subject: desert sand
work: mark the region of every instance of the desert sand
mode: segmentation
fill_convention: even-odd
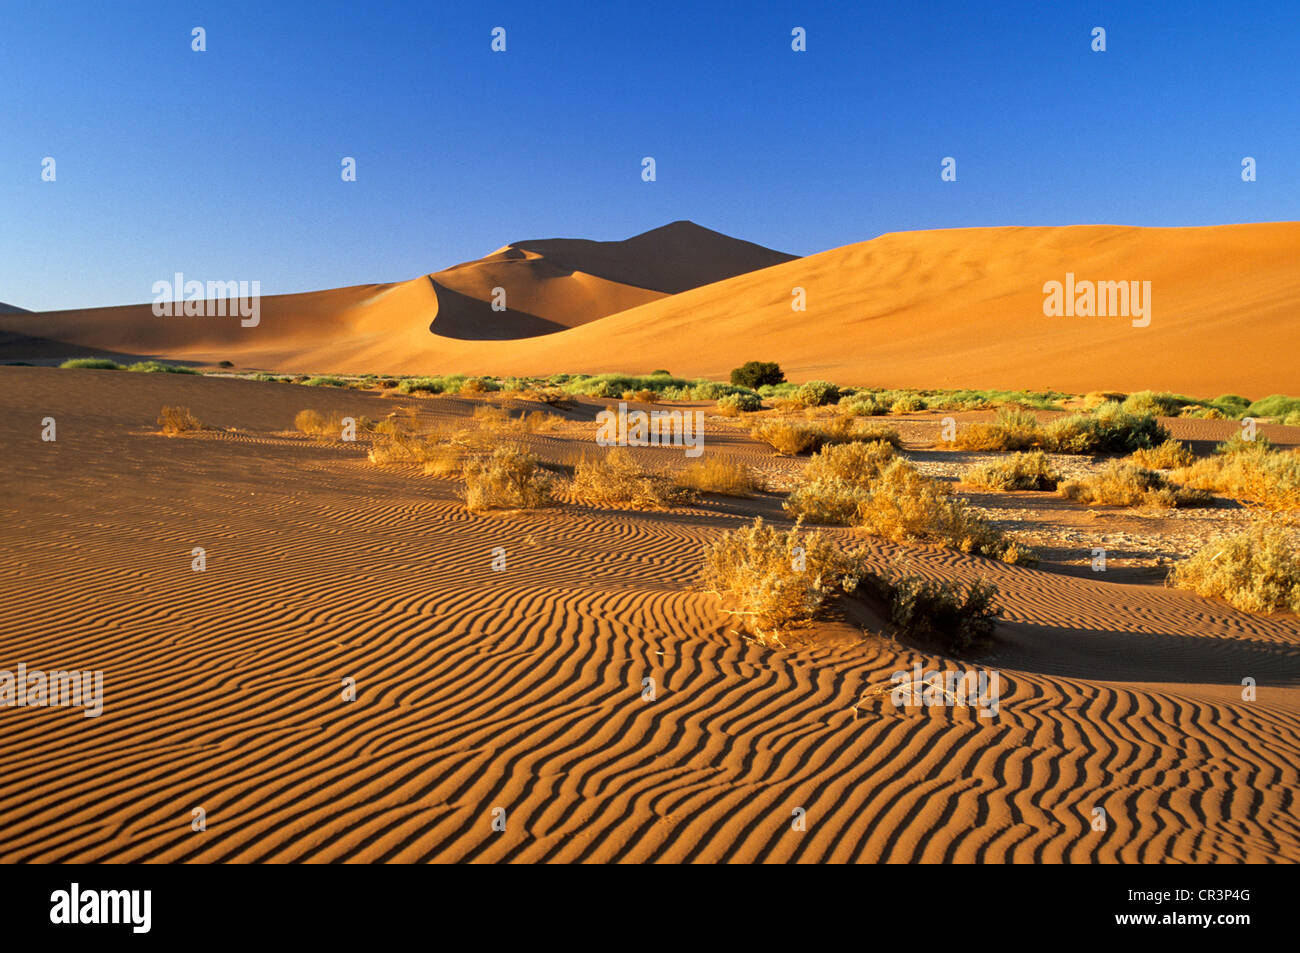
[[[456,481],[366,462],[365,444],[312,440],[292,428],[302,408],[378,417],[402,407],[427,420],[465,423],[486,398],[415,398],[212,377],[1,367],[0,664],[104,670],[105,713],[89,720],[76,710],[5,709],[0,769],[0,861],[1300,861],[1300,625],[1295,615],[1254,616],[1145,578],[1014,567],[938,548],[868,543],[881,565],[901,550],[927,578],[993,578],[1007,608],[990,664],[1003,672],[1001,713],[987,722],[968,709],[898,709],[871,692],[914,663],[943,661],[874,635],[881,621],[864,602],[819,625],[812,641],[783,651],[742,639],[714,596],[694,589],[704,542],[759,515],[780,517],[780,497],[716,498],[654,514],[569,504],[528,514],[470,515],[456,496]],[[1127,230],[1019,230],[973,243],[969,233],[936,233],[953,255],[923,255],[902,235],[738,279],[758,311],[722,319],[719,286],[694,292],[695,304],[664,311],[665,301],[553,336],[589,336],[611,319],[610,341],[640,341],[644,316],[730,335],[779,310],[797,273],[847,335],[916,328],[917,321],[850,308],[866,288],[937,289],[911,305],[935,321],[943,291],[964,274],[972,301],[1011,284],[1012,263],[990,275],[978,262],[1037,249],[1040,265],[1059,265],[1063,237],[1106,258],[1131,245]],[[314,352],[304,329],[282,360],[326,352],[330,314],[381,325],[432,297],[424,281],[390,288],[305,296],[297,320],[321,333]],[[1127,355],[1131,366],[1078,368],[1091,386],[1115,382],[1145,363],[1151,384],[1172,366],[1201,371],[1179,389],[1286,389],[1281,351],[1248,388],[1233,375],[1234,347],[1190,364],[1173,336],[1170,350]],[[1262,348],[1297,289],[1277,250],[1275,269],[1230,293],[1205,294],[1195,320],[1225,329],[1250,306],[1260,308],[1259,328],[1235,327],[1231,340]],[[581,399],[564,409],[561,430],[523,437],[544,459],[563,461],[590,444],[594,414],[608,402]],[[775,477],[804,465],[725,427],[710,433],[709,452],[748,462]],[[168,439],[154,423],[162,404],[185,404],[212,430]],[[818,346],[796,322],[773,329],[764,351]],[[665,362],[680,373],[719,359],[720,337]],[[1176,436],[1227,437],[1235,421],[1172,421]],[[824,369],[874,366],[902,346],[880,332],[877,349]],[[1298,235],[1291,225],[1258,228],[1257,260]],[[1024,366],[989,353],[997,382],[1054,368]],[[1181,254],[1147,264],[1191,278],[1200,259]],[[931,446],[937,419],[920,416],[907,447]],[[678,467],[680,451],[640,448],[638,458]],[[1005,328],[1020,298],[986,300]],[[40,441],[40,420],[57,417],[58,441]],[[1258,701],[1240,701],[1244,676],[1259,679]],[[1300,428],[1267,430],[1282,445],[1296,445]],[[191,571],[193,546],[207,549],[207,570]],[[1090,828],[1094,807],[1108,811],[1107,831]],[[341,700],[342,679],[356,679],[357,700]],[[921,357],[881,374],[920,373]],[[203,808],[207,831],[191,831],[192,810]],[[494,547],[505,548],[506,571],[492,571]],[[657,698],[643,701],[643,678],[655,678]],[[506,831],[492,829],[495,808],[505,809]]]
[[[785,256],[682,222],[621,242],[547,241],[508,246],[487,258],[406,282],[262,298],[261,325],[244,329],[232,318],[157,318],[147,305],[3,316],[4,360],[49,359],[101,351],[212,363],[230,359],[241,368],[317,373],[450,373],[536,374],[667,369],[678,375],[720,377],[745,360],[778,360],[792,380],[824,378],[843,384],[900,387],[1042,388],[1069,391],[1157,389],[1205,397],[1300,392],[1294,355],[1300,340],[1295,317],[1300,298],[1300,222],[1190,228],[1091,226],[956,229],[897,233],[778,264]],[[1043,284],[1069,274],[1091,281],[1151,281],[1150,326],[1136,327],[1125,317],[1046,317]],[[503,315],[486,305],[498,285],[521,310]],[[805,291],[807,311],[791,310],[796,287]]]

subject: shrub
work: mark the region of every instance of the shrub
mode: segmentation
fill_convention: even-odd
[[[119,370],[124,369],[123,365],[109,359],[91,358],[76,358],[63,361],[59,366],[64,369],[86,369]]]
[[[472,512],[481,512],[491,509],[524,509],[542,507],[551,500],[552,480],[540,467],[537,459],[518,446],[504,445],[494,449],[490,455],[466,462],[463,469],[465,506]]]
[[[294,422],[296,428],[302,433],[314,436],[329,437],[337,439],[341,436],[343,424],[341,415],[336,412],[332,412],[327,416],[309,408],[296,414]]]
[[[1027,450],[1044,442],[1044,434],[1036,416],[1028,411],[1016,409],[1003,409],[998,412],[993,423],[975,423],[957,433],[951,445],[958,449],[977,451],[997,451],[1001,450],[1018,451]]]
[[[1242,611],[1260,613],[1287,611],[1300,614],[1300,539],[1280,527],[1257,524],[1248,530],[1217,539],[1174,568],[1168,580],[1174,586],[1191,590],[1202,596],[1221,598]]]
[[[693,493],[659,474],[643,472],[628,450],[622,447],[613,447],[593,457],[584,456],[575,468],[572,489],[575,496],[581,501],[590,505],[639,509],[660,509],[689,502],[693,499]]]
[[[554,429],[564,422],[562,418],[537,410],[516,417],[503,408],[488,404],[476,407],[472,415],[473,420],[483,429],[490,432],[507,431],[532,433]]]
[[[219,362],[218,366],[224,368],[230,368],[234,367],[234,363],[228,360],[223,360]]]
[[[1170,477],[1192,488],[1219,492],[1237,499],[1244,500],[1269,510],[1284,511],[1300,509],[1300,453],[1275,451],[1258,440],[1254,442],[1242,441],[1241,445],[1173,472]]]
[[[764,420],[751,429],[751,433],[757,438],[766,442],[781,454],[790,455],[813,452],[823,446],[827,441],[827,436],[823,428],[814,424],[774,420]]]
[[[717,413],[726,416],[737,416],[742,413],[747,413],[759,411],[763,409],[762,399],[755,393],[743,392],[723,396],[717,400]]]
[[[859,394],[851,397],[841,399],[839,406],[845,413],[857,416],[877,416],[889,413],[890,405],[872,396]]]
[[[914,394],[908,394],[899,397],[890,405],[890,413],[900,414],[907,413],[914,413],[927,409],[927,403],[925,398]]]
[[[1174,417],[1179,415],[1183,408],[1199,404],[1191,398],[1167,392],[1140,391],[1132,394],[1122,401],[1121,407],[1127,414]]]
[[[633,399],[641,402],[654,403],[659,401],[660,397],[659,393],[652,389],[638,389],[633,394]]]
[[[886,466],[896,458],[893,446],[884,441],[826,446],[813,456],[804,470],[800,485],[790,492],[783,509],[792,514],[815,522],[846,525],[855,521],[860,511],[869,501],[871,487]]]
[[[1281,423],[1287,426],[1300,426],[1300,410],[1289,412],[1281,421]]]
[[[750,497],[759,486],[750,468],[740,462],[717,457],[711,458],[690,463],[677,476],[678,485],[698,492],[719,494],[737,497]]]
[[[1085,395],[1083,399],[1083,407],[1085,411],[1091,411],[1104,404],[1112,402],[1122,402],[1126,400],[1128,395],[1122,392],[1094,391]]]
[[[482,394],[497,388],[494,382],[487,378],[479,377],[474,377],[463,380],[458,389],[458,394],[469,395]]]
[[[1292,413],[1300,410],[1300,398],[1292,397],[1280,394],[1274,394],[1256,401],[1249,405],[1243,416],[1281,419]]]
[[[766,385],[778,385],[785,381],[785,376],[777,363],[771,362],[750,361],[730,371],[730,382],[735,385],[755,390]]]
[[[802,407],[815,407],[837,402],[840,397],[840,390],[835,384],[825,381],[809,381],[802,385],[795,391],[794,398]]]
[[[1127,453],[1138,449],[1151,447],[1169,439],[1169,434],[1159,423],[1154,416],[1134,414],[1124,411],[1119,403],[1109,402],[1102,405],[1092,414],[1082,414],[1054,420],[1041,431],[1041,441],[1045,450],[1058,453],[1091,454],[1109,452]]]
[[[776,530],[757,517],[752,525],[725,532],[705,548],[702,585],[730,606],[723,610],[742,618],[749,631],[763,644],[781,644],[781,637],[794,628],[805,625],[820,614],[828,600],[841,593],[854,591],[865,573],[859,557],[841,552],[828,537],[818,531],[804,532],[798,524],[789,531]]]
[[[997,604],[998,590],[996,585],[980,580],[963,584],[950,581],[929,581],[917,575],[904,575],[886,581],[882,587],[889,604],[890,618],[900,636],[939,647],[948,654],[962,654],[991,641],[1001,609]]]
[[[436,434],[414,434],[395,428],[391,434],[383,435],[373,443],[368,453],[369,462],[377,464],[408,463],[418,463],[422,464],[442,459],[451,451],[449,445],[441,441]]]
[[[1203,490],[1187,488],[1171,482],[1159,473],[1127,461],[1112,460],[1098,473],[1080,480],[1071,480],[1061,485],[1060,492],[1063,497],[1090,505],[1183,507],[1205,505],[1211,502],[1212,497]]]
[[[159,424],[163,433],[169,436],[201,430],[203,425],[190,412],[188,408],[182,407],[164,406],[158,419]]]
[[[1040,449],[1025,453],[1016,453],[1004,460],[992,462],[970,468],[963,477],[964,483],[996,490],[1054,490],[1060,477],[1053,469],[1044,453]]]
[[[349,386],[348,382],[342,378],[327,376],[312,376],[301,382],[304,386],[313,386],[328,387],[345,388]]]
[[[986,556],[1015,564],[1032,564],[1037,559],[1030,551],[1006,537],[990,523],[973,510],[965,499],[953,497],[948,486],[924,476],[905,460],[899,458],[887,466],[872,486],[869,497],[859,510],[856,524],[866,532],[896,541],[916,540],[938,542],[963,552]]]
[[[1158,470],[1172,469],[1189,466],[1195,462],[1195,456],[1188,446],[1171,438],[1154,447],[1137,449],[1132,455],[1132,462],[1141,467]]]

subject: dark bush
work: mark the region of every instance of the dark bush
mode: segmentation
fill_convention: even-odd
[[[754,390],[765,385],[776,385],[785,381],[785,375],[777,363],[773,362],[750,361],[732,370],[730,374],[730,382],[734,385],[746,387]]]

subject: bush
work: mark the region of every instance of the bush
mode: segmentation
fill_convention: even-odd
[[[963,552],[986,556],[1013,564],[1026,565],[1036,562],[1034,554],[1019,544],[1006,538],[999,530],[973,510],[965,499],[953,497],[948,486],[921,475],[908,461],[899,458],[887,466],[872,486],[869,497],[859,509],[857,525],[866,532],[899,542],[913,540],[938,542]]]
[[[1189,466],[1195,462],[1195,456],[1188,446],[1178,441],[1169,439],[1155,447],[1139,449],[1132,454],[1132,462],[1138,466],[1156,470],[1163,470]]]
[[[1184,408],[1197,405],[1200,403],[1188,397],[1167,392],[1140,391],[1129,395],[1121,404],[1122,409],[1129,414],[1173,417],[1179,416]]]
[[[1276,451],[1258,440],[1253,442],[1243,441],[1237,446],[1173,472],[1171,478],[1197,489],[1214,491],[1275,511],[1300,510],[1300,453]]]
[[[991,641],[1001,609],[997,604],[998,590],[996,585],[979,581],[964,584],[947,581],[929,581],[914,575],[904,575],[883,584],[884,593],[889,603],[891,621],[897,629],[896,635],[939,647],[948,654],[962,654]]]
[[[575,496],[581,501],[590,505],[636,509],[660,509],[691,502],[694,497],[690,490],[680,487],[661,475],[642,471],[628,450],[622,447],[612,447],[594,457],[585,456],[575,467],[572,489]]]
[[[377,464],[412,463],[426,464],[446,459],[449,454],[459,453],[435,434],[413,434],[394,427],[391,433],[384,435],[382,431],[380,439],[376,439],[368,453],[368,461]],[[381,422],[380,427],[385,425]]]
[[[551,500],[552,485],[550,477],[540,467],[537,459],[518,446],[505,445],[496,447],[489,456],[468,461],[463,468],[465,507],[472,512],[481,512],[492,509],[526,509],[544,506]]]
[[[1157,472],[1126,461],[1111,460],[1099,473],[1080,480],[1071,480],[1061,485],[1060,493],[1063,497],[1090,505],[1183,507],[1206,505],[1212,501],[1211,495],[1202,490],[1186,488],[1173,483]]]
[[[332,387],[341,388],[345,388],[349,386],[348,382],[342,378],[327,376],[312,376],[301,382],[305,386]]]
[[[90,369],[113,370],[123,370],[124,366],[112,360],[95,358],[78,358],[66,360],[58,366],[64,369]]]
[[[839,405],[843,412],[856,416],[877,416],[889,413],[890,405],[871,396],[858,394],[845,398],[841,398]]]
[[[747,413],[759,411],[763,409],[762,399],[755,393],[743,392],[723,396],[717,400],[717,413],[726,416],[737,416],[742,413]]]
[[[314,410],[306,409],[296,414],[294,422],[296,428],[302,433],[314,436],[328,437],[339,439],[342,433],[342,415],[332,411],[327,417]]]
[[[923,397],[913,394],[907,394],[897,398],[890,406],[890,413],[898,414],[918,412],[927,409],[927,401]]]
[[[794,628],[805,625],[820,614],[828,600],[841,593],[854,591],[865,573],[859,556],[842,552],[821,532],[802,532],[799,524],[787,532],[774,529],[758,517],[752,525],[723,533],[705,549],[702,585],[730,605],[724,611],[741,617],[749,630],[762,644],[781,643],[781,637]]]
[[[1004,460],[992,462],[973,467],[966,472],[962,481],[969,485],[980,486],[995,490],[1055,490],[1059,477],[1041,449],[1025,453],[1016,453]]]
[[[1256,401],[1249,405],[1243,416],[1280,419],[1300,410],[1300,398],[1291,397],[1280,394],[1274,394]]]
[[[802,407],[815,407],[837,402],[840,398],[840,390],[835,384],[825,381],[809,381],[802,385],[795,391],[794,398]]]
[[[764,420],[751,429],[751,433],[757,438],[766,442],[781,454],[790,455],[812,452],[822,447],[828,440],[825,430],[816,424],[773,420]]]
[[[1138,449],[1152,447],[1170,438],[1169,434],[1152,415],[1136,415],[1123,410],[1120,404],[1108,401],[1091,414],[1082,414],[1054,420],[1041,431],[1042,447],[1050,452],[1081,454],[1092,454],[1108,452],[1129,453]]]
[[[188,408],[180,407],[164,406],[158,419],[159,424],[163,433],[169,436],[202,430],[202,424],[190,412]]]
[[[814,522],[845,525],[853,523],[869,500],[871,487],[886,466],[896,458],[893,446],[884,441],[826,446],[813,456],[804,470],[800,485],[791,492],[783,506],[787,512]]]
[[[708,459],[689,463],[677,477],[678,486],[703,493],[713,493],[736,497],[751,496],[758,486],[753,474],[745,464],[719,457],[712,457]]]
[[[735,385],[755,390],[763,386],[774,386],[785,382],[785,375],[777,363],[771,362],[750,361],[730,371],[730,382]]]
[[[132,372],[153,373],[169,373],[193,375],[199,375],[199,371],[186,367],[168,364],[154,360],[149,360],[134,363],[125,369]]]
[[[975,423],[957,433],[952,444],[954,448],[975,451],[1024,451],[1045,442],[1044,433],[1036,416],[1028,411],[1016,409],[1004,409],[999,411],[992,423]]]
[[[1217,539],[1174,568],[1168,582],[1177,587],[1191,590],[1202,596],[1220,598],[1242,611],[1260,613],[1287,611],[1300,614],[1300,539],[1278,527],[1257,524],[1248,530]]]

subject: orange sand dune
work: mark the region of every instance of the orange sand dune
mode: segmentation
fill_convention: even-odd
[[[103,715],[53,708],[0,708],[0,861],[579,861],[1208,862],[1300,860],[1300,632],[1295,615],[1251,616],[1183,591],[1004,565],[946,550],[905,547],[915,571],[933,579],[992,579],[1006,608],[994,653],[979,663],[1002,672],[1000,712],[987,720],[964,708],[897,709],[887,701],[893,671],[954,665],[870,635],[846,621],[823,623],[811,647],[775,652],[739,638],[715,596],[696,590],[704,542],[780,507],[775,499],[708,501],[655,515],[569,505],[535,513],[470,515],[457,498],[457,482],[366,462],[366,443],[317,442],[290,429],[300,408],[379,417],[400,404],[463,427],[476,403],[462,398],[398,401],[367,393],[208,377],[0,367],[0,498],[0,668],[102,670]],[[590,446],[592,401],[565,412],[577,429],[527,438],[552,460]],[[184,404],[215,429],[175,440],[152,433],[161,404]],[[709,453],[775,460],[738,430],[711,441]],[[874,567],[883,570],[900,547],[869,541]],[[58,441],[38,440],[38,421],[57,417]],[[679,452],[643,449],[658,464],[680,466]],[[1258,699],[1241,700],[1243,675],[1258,680]],[[192,547],[206,549],[206,571],[191,571]],[[1090,827],[1095,807],[1108,812],[1105,832]],[[342,699],[343,679],[356,679],[357,699]],[[493,571],[494,548],[504,547],[506,570]],[[643,678],[654,678],[656,698],[643,698]],[[200,806],[208,829],[190,829]]]
[[[621,243],[535,242],[411,282],[263,298],[261,326],[242,329],[234,318],[155,318],[147,306],[3,316],[0,330],[94,348],[282,371],[321,372],[536,374],[667,369],[677,374],[721,377],[745,359],[777,360],[792,379],[827,378],[846,384],[929,387],[1055,388],[1068,391],[1166,389],[1202,396],[1300,393],[1300,375],[1294,357],[1300,342],[1300,222],[1194,228],[1095,226],[956,229],[892,234],[674,293],[593,321],[597,301],[634,304],[650,265],[635,256],[662,253],[663,234],[684,236],[685,259],[704,254],[691,243],[703,229],[670,226]],[[1139,328],[1127,317],[1045,317],[1043,283],[1064,280],[1068,271],[1078,280],[1151,282],[1151,321]],[[537,311],[502,317],[483,303],[493,284],[514,267],[529,267],[522,300]],[[472,334],[536,334],[570,324],[581,325],[521,340],[462,340]],[[560,278],[554,269],[582,256],[590,270]],[[429,332],[454,311],[450,337]],[[791,310],[796,288],[806,293],[807,311]],[[703,272],[686,270],[678,276],[687,284]]]

